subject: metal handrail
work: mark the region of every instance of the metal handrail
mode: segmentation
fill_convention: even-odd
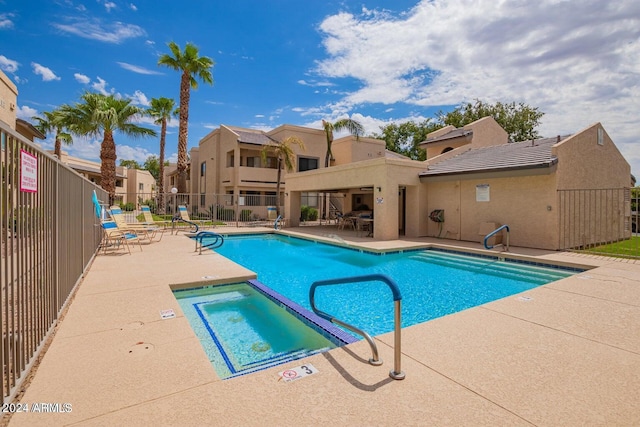
[[[193,222],[182,218],[178,216],[179,217],[174,216],[171,221],[172,223],[172,235],[175,228],[175,222],[180,221],[180,222],[184,222],[189,224],[195,228],[196,229],[191,232],[196,233],[198,233],[199,229],[199,225]],[[179,230],[176,230],[176,234],[177,232]]]
[[[224,242],[224,237],[217,233],[210,231],[199,231],[195,237],[196,247],[195,251],[199,250],[199,254],[203,253],[202,252],[202,247],[212,249],[219,248]],[[203,244],[203,238],[214,238],[215,240],[204,245]]]
[[[394,368],[389,374],[390,377],[397,380],[401,380],[405,378],[405,373],[401,371],[401,302],[402,296],[399,288],[395,282],[387,276],[382,274],[372,274],[368,275],[323,280],[314,282],[309,291],[310,304],[313,311],[321,317],[331,322],[344,327],[364,337],[371,347],[372,353],[372,357],[368,362],[373,365],[381,365],[382,361],[378,357],[377,347],[370,335],[356,327],[346,323],[328,314],[317,309],[315,305],[315,291],[317,287],[322,286],[373,281],[379,281],[383,282],[389,286],[393,294],[395,312],[394,321]]]
[[[279,214],[274,222],[274,229],[276,230],[280,229],[278,227],[280,224],[280,228],[281,230],[282,226],[280,223],[281,219],[282,221],[282,216],[280,215]]]
[[[507,225],[503,225],[498,228],[485,236],[484,241],[484,247],[487,249],[492,249],[496,246],[494,245],[489,246],[487,243],[488,239],[492,237],[496,234],[504,229],[506,229],[507,233],[506,239],[506,251],[509,251],[509,226]],[[505,245],[501,244],[504,248]]]

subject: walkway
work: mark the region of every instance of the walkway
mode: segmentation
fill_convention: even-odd
[[[387,375],[393,364],[393,334],[376,337],[384,364],[381,368],[368,365],[369,349],[364,341],[303,360],[316,366],[319,373],[288,384],[278,380],[278,371],[303,364],[300,360],[248,376],[222,381],[216,375],[172,295],[168,285],[253,277],[253,273],[212,252],[195,254],[193,242],[182,236],[165,235],[161,242],[148,245],[130,255],[98,255],[88,272],[21,402],[71,403],[71,413],[21,413],[13,416],[10,426],[97,425],[240,425],[244,426],[365,425],[510,425],[640,425],[640,263],[569,254],[512,248],[512,253],[537,259],[593,266],[597,268],[524,293],[529,299],[510,297],[402,330],[404,381],[392,381]],[[311,233],[330,240],[350,242],[374,248],[405,247],[446,242],[429,238],[378,243],[371,239],[327,234],[326,229],[299,228],[288,231]],[[173,308],[178,317],[162,320],[160,311]],[[467,249],[480,250],[480,245],[465,243]]]

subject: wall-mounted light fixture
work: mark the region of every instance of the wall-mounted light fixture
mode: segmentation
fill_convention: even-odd
[[[379,192],[381,192],[381,188],[379,185],[377,188],[378,193]]]

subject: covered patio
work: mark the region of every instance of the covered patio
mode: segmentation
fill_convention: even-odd
[[[343,214],[357,210],[360,204],[368,207],[372,214],[373,224],[373,236],[375,240],[393,240],[402,235],[409,237],[425,236],[427,231],[426,220],[428,215],[426,200],[426,187],[420,183],[418,174],[425,169],[424,162],[397,159],[379,158],[358,163],[357,169],[350,165],[342,165],[287,175],[287,184],[285,196],[285,210],[290,226],[300,226],[300,215],[302,204],[302,196],[304,192],[336,193],[344,195]]]

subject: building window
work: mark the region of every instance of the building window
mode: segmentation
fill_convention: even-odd
[[[318,158],[313,158],[299,157],[298,162],[298,171],[300,172],[310,170],[318,169]]]
[[[116,187],[118,187],[122,188],[123,184],[123,181],[121,180],[116,180],[116,184],[115,182]]]
[[[227,155],[227,167],[234,167],[235,165],[235,159],[234,152],[229,152]]]
[[[138,187],[138,191],[141,192],[145,191],[144,190],[144,185],[143,183],[139,183]]]
[[[206,162],[202,162],[200,166],[200,177],[204,177],[206,172]]]
[[[261,167],[261,158],[259,157],[247,157],[246,160],[246,166],[249,167],[254,167],[258,168]]]

